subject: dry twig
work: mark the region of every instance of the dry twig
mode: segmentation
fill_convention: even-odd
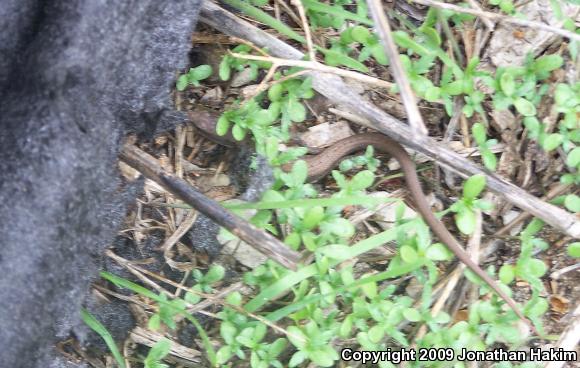
[[[262,253],[285,267],[296,270],[300,254],[288,248],[280,241],[270,234],[257,228],[245,220],[232,214],[215,201],[203,195],[195,189],[186,181],[166,172],[153,157],[133,145],[125,144],[121,150],[120,158],[150,179],[154,181],[171,193],[196,209],[249,244]]]
[[[399,53],[393,39],[391,29],[385,14],[380,0],[367,0],[368,8],[374,22],[380,40],[386,52],[387,57],[389,58],[391,70],[400,92],[401,98],[405,108],[412,133],[419,139],[427,135],[427,130],[425,126],[421,115],[417,106],[417,101],[413,92],[409,81],[407,77],[400,59]]]
[[[291,66],[300,67],[312,70],[322,71],[320,72],[335,74],[346,78],[355,79],[365,83],[388,89],[392,88],[394,84],[364,74],[325,65],[317,62],[301,60],[285,59],[269,56],[268,57],[235,53],[231,53],[233,57],[249,60],[264,61],[272,63],[279,66]]]

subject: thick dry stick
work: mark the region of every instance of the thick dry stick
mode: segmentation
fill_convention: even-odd
[[[487,188],[501,196],[518,207],[541,219],[555,228],[575,238],[580,238],[580,222],[573,215],[562,209],[542,201],[497,175],[483,170],[477,165],[464,158],[428,137],[423,138],[413,136],[408,126],[383,111],[354,92],[339,77],[330,74],[312,71],[309,75],[313,77],[313,86],[316,90],[334,103],[348,107],[352,112],[364,117],[370,121],[368,126],[377,130],[403,144],[432,158],[442,165],[464,178],[477,174],[484,174],[487,179]],[[261,47],[267,47],[271,54],[281,58],[300,59],[304,56],[301,52],[261,30],[242,20],[209,1],[203,1],[201,21],[226,34],[246,39]]]
[[[273,236],[255,227],[247,221],[236,216],[224,208],[217,202],[203,195],[195,189],[186,181],[164,171],[153,157],[133,145],[125,144],[120,153],[120,158],[126,163],[139,171],[148,178],[156,182],[168,191],[211,219],[265,255],[289,269],[296,270],[300,254],[290,249]]]

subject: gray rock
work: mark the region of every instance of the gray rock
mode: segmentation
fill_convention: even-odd
[[[127,133],[132,132],[146,138],[185,119],[173,110],[170,96],[176,69],[184,66],[200,1],[168,1],[146,0],[132,1],[94,0],[4,0],[0,5],[0,195],[0,342],[0,367],[25,368],[53,366],[65,366],[54,360],[52,347],[57,339],[66,335],[79,320],[78,312],[90,283],[96,275],[101,252],[111,242],[126,211],[126,206],[137,194],[136,187],[126,186],[119,180],[115,162],[121,141]]]

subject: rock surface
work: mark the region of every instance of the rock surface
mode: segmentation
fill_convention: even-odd
[[[124,186],[119,178],[116,161],[119,144],[128,132],[147,138],[184,120],[172,107],[171,96],[177,69],[185,66],[191,33],[197,16],[200,1],[167,1],[145,0],[134,1],[90,0],[4,0],[0,6],[0,168],[0,324],[0,367],[21,368],[70,366],[63,360],[53,356],[53,345],[58,338],[66,336],[79,319],[79,311],[90,283],[97,274],[100,254],[113,238],[130,202],[138,192],[138,186]]]

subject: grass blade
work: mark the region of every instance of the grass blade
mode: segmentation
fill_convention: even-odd
[[[104,341],[111,352],[119,367],[123,368],[127,367],[125,365],[124,359],[117,346],[112,336],[109,332],[104,325],[103,325],[91,314],[87,310],[83,308],[81,311],[81,317],[84,323],[88,325],[91,329],[101,336]]]

